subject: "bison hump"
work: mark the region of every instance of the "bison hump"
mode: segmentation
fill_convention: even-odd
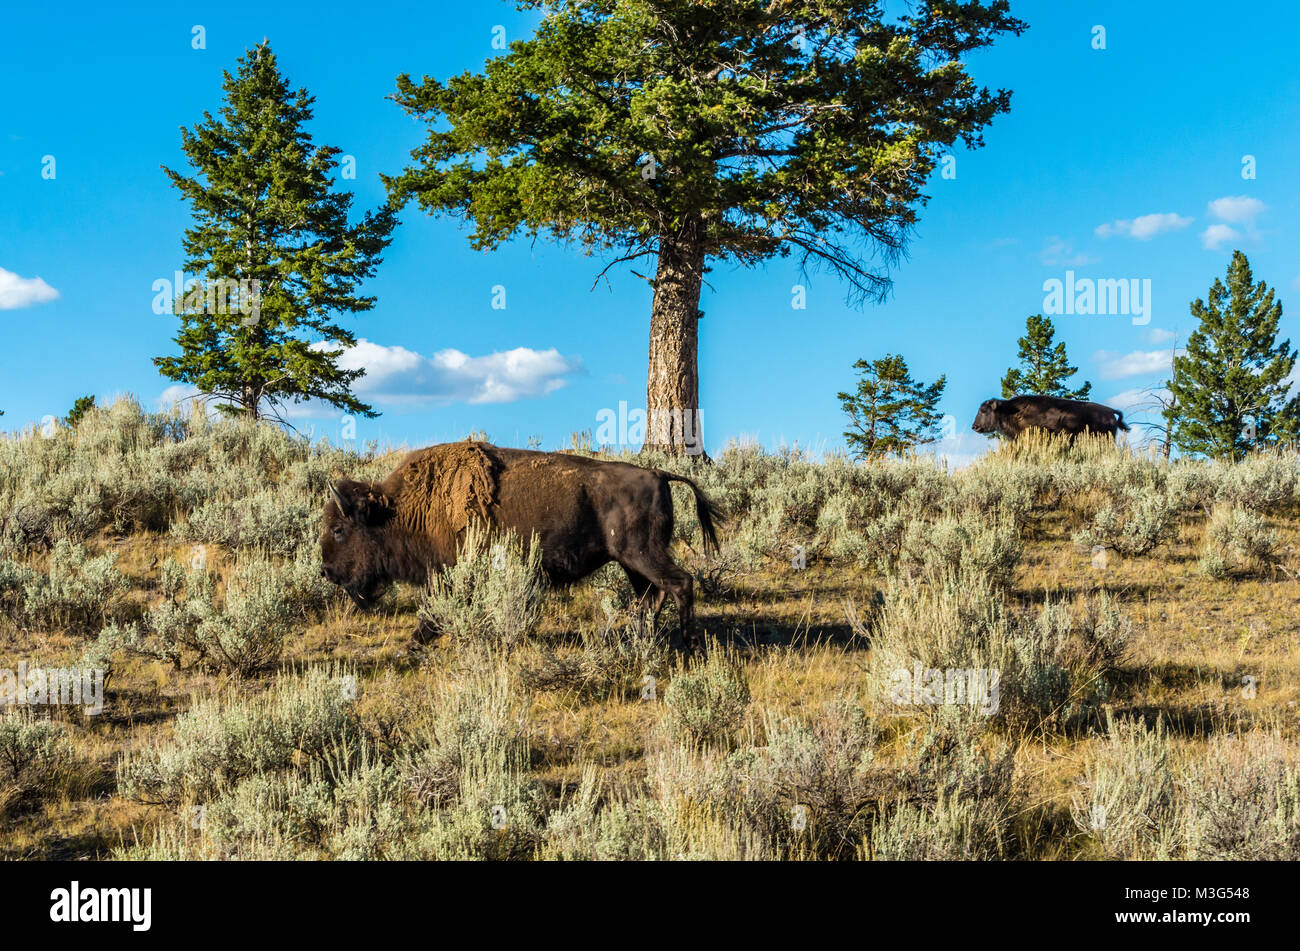
[[[491,457],[481,444],[467,441],[434,446],[419,453],[413,461],[405,482],[405,501],[417,523],[423,523],[424,528],[459,533],[475,515],[489,521],[488,510],[496,498],[499,463]]]

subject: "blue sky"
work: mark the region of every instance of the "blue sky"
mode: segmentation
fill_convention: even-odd
[[[734,436],[827,450],[844,444],[837,391],[853,387],[852,361],[899,351],[920,379],[949,378],[942,410],[954,416],[956,433],[940,450],[961,459],[985,445],[968,429],[980,400],[996,394],[1028,315],[1042,311],[1048,279],[1150,281],[1150,316],[1058,315],[1057,331],[1097,398],[1140,418],[1134,393],[1158,381],[1173,340],[1191,331],[1188,302],[1204,295],[1238,247],[1284,302],[1283,334],[1300,341],[1300,256],[1296,252],[1300,73],[1293,65],[1300,10],[1191,2],[1155,4],[1012,2],[1030,30],[972,58],[971,72],[983,84],[1014,89],[1011,112],[995,120],[980,151],[955,151],[955,178],[935,176],[907,257],[894,269],[895,290],[884,304],[848,307],[843,286],[828,274],[811,275],[805,311],[791,309],[792,285],[804,283],[789,260],[751,271],[716,265],[701,305],[700,373],[705,438],[713,449]],[[79,395],[133,393],[152,409],[168,389],[150,359],[174,351],[175,318],[152,313],[153,282],[179,269],[188,212],[158,166],[183,167],[179,130],[221,106],[221,75],[245,49],[268,37],[288,78],[317,96],[314,138],[356,157],[356,207],[373,208],[385,198],[378,174],[399,171],[424,129],[387,99],[400,72],[444,77],[483,65],[498,24],[510,40],[527,35],[534,21],[511,3],[357,5],[325,3],[64,5],[56,18],[40,5],[13,5],[0,44],[0,405],[5,429],[64,414]],[[650,290],[623,266],[591,290],[603,262],[562,246],[521,241],[492,253],[474,252],[455,220],[427,218],[410,205],[377,276],[364,289],[379,298],[376,309],[347,323],[367,344],[356,356],[372,372],[359,389],[384,415],[355,423],[360,442],[427,444],[485,430],[497,443],[560,448],[574,431],[597,428],[600,411],[643,407]],[[319,436],[340,437],[338,414],[294,421]],[[206,49],[191,48],[195,25],[205,28]],[[506,288],[505,309],[491,306],[497,285]],[[1253,156],[1255,178],[1243,178],[1243,157]],[[1095,26],[1105,28],[1105,49],[1094,49]]]

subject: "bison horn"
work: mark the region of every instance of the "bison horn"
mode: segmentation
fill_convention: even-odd
[[[347,516],[347,509],[344,498],[335,486],[332,481],[328,481],[327,484],[332,497],[341,514]]]

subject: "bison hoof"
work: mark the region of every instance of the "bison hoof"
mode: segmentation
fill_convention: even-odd
[[[423,655],[426,650],[426,645],[413,638],[406,641],[398,651],[398,658],[417,658]]]

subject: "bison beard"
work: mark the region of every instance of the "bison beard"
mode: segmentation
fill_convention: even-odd
[[[672,481],[683,482],[692,489],[706,549],[717,550],[716,525],[723,515],[691,479],[671,473],[573,455],[498,448],[478,441],[439,445],[411,453],[387,479],[376,484],[346,480],[330,487],[332,498],[325,508],[322,541],[323,575],[343,588],[359,607],[369,608],[377,594],[391,581],[425,584],[433,573],[456,562],[459,542],[471,519],[483,519],[491,529],[514,531],[522,539],[539,536],[543,570],[553,585],[579,581],[613,559],[623,567],[636,594],[641,613],[651,602],[655,620],[669,595],[677,605],[683,642],[688,649],[698,649],[693,622],[693,586],[691,577],[669,555],[673,526]],[[414,642],[426,641],[434,632],[417,628]]]

